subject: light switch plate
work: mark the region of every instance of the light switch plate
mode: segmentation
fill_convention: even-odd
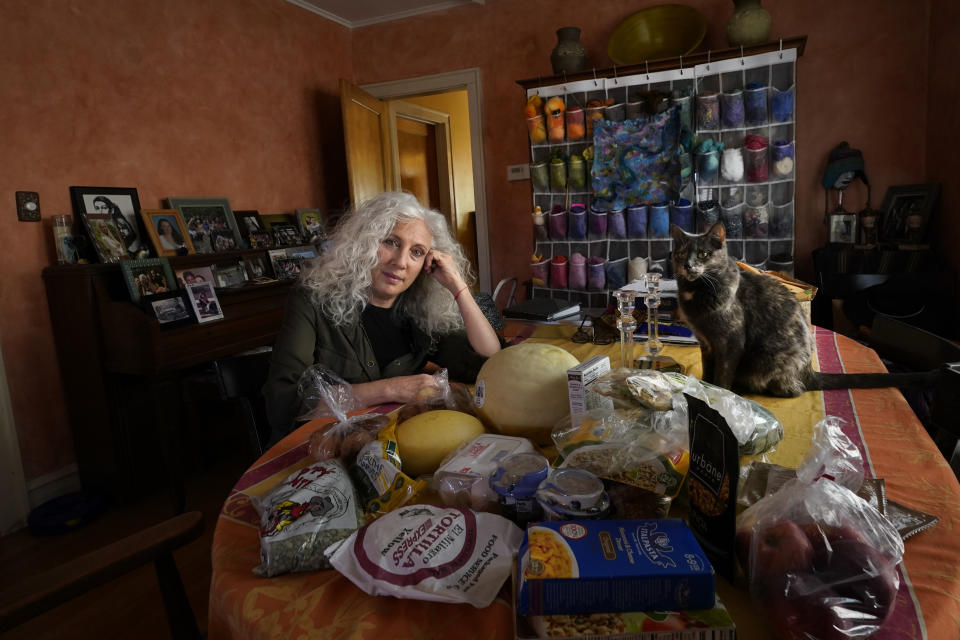
[[[517,165],[509,165],[507,168],[507,177],[508,181],[515,181],[530,180],[529,165],[525,164],[519,164]]]
[[[39,196],[37,192],[23,191],[16,191],[17,212],[19,221],[40,221],[41,215],[39,200]]]

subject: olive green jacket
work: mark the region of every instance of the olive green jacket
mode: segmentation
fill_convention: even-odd
[[[271,444],[294,429],[297,417],[305,412],[297,389],[300,376],[312,365],[320,364],[351,384],[420,373],[429,360],[447,369],[452,380],[473,384],[479,370],[486,358],[476,353],[470,346],[464,331],[438,336],[433,339],[414,325],[412,352],[398,358],[381,369],[359,317],[351,324],[336,327],[310,300],[308,290],[296,285],[288,297],[283,324],[273,347],[268,378],[263,390],[267,415],[272,431]]]

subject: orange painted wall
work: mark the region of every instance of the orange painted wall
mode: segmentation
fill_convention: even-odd
[[[69,185],[137,187],[142,207],[157,208],[166,196],[226,196],[236,209],[257,209],[269,213],[316,207],[341,207],[347,199],[337,80],[351,75],[350,30],[280,0],[164,0],[160,2],[5,0],[0,11],[0,140],[0,201],[5,215],[0,216],[0,237],[6,238],[0,256],[0,334],[26,477],[32,479],[61,468],[75,459],[40,272],[53,260],[50,215],[71,212]],[[43,224],[16,222],[14,191],[39,191]]]
[[[844,139],[863,151],[869,176],[874,187],[873,203],[878,206],[888,185],[923,181],[926,168],[928,2],[903,2],[899,0],[763,0],[773,17],[772,38],[808,35],[808,46],[798,65],[798,120],[796,253],[800,277],[812,278],[811,251],[827,239],[823,219],[823,191],[819,186],[829,150]],[[613,66],[606,53],[606,41],[617,24],[631,13],[660,2],[584,2],[568,0],[489,0],[484,4],[354,30],[354,73],[358,85],[472,67],[481,68],[484,117],[484,142],[491,234],[492,282],[509,275],[526,275],[532,236],[528,213],[531,205],[529,182],[506,182],[505,166],[527,162],[529,152],[521,110],[524,93],[515,80],[552,74],[548,55],[556,43],[555,29],[568,25],[580,26],[591,65],[602,68]],[[684,0],[706,15],[709,27],[702,48],[726,48],[724,25],[734,8],[728,0]],[[846,203],[852,207],[862,205],[866,193],[852,192]]]

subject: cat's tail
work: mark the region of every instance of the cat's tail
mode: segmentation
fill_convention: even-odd
[[[813,372],[804,384],[806,390],[826,390],[860,388],[909,387],[933,387],[936,383],[938,375],[938,370],[921,372],[891,373],[840,374]]]

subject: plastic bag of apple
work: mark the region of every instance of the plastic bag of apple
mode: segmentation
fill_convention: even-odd
[[[877,510],[854,493],[863,481],[862,460],[856,447],[841,431],[842,420],[830,416],[816,426],[811,449],[797,471],[797,477],[742,512],[737,519],[737,554],[750,582],[751,598],[765,611],[772,630],[783,640],[843,640],[867,637],[879,629],[892,612],[900,582],[895,568],[903,556],[903,543],[896,529]]]

